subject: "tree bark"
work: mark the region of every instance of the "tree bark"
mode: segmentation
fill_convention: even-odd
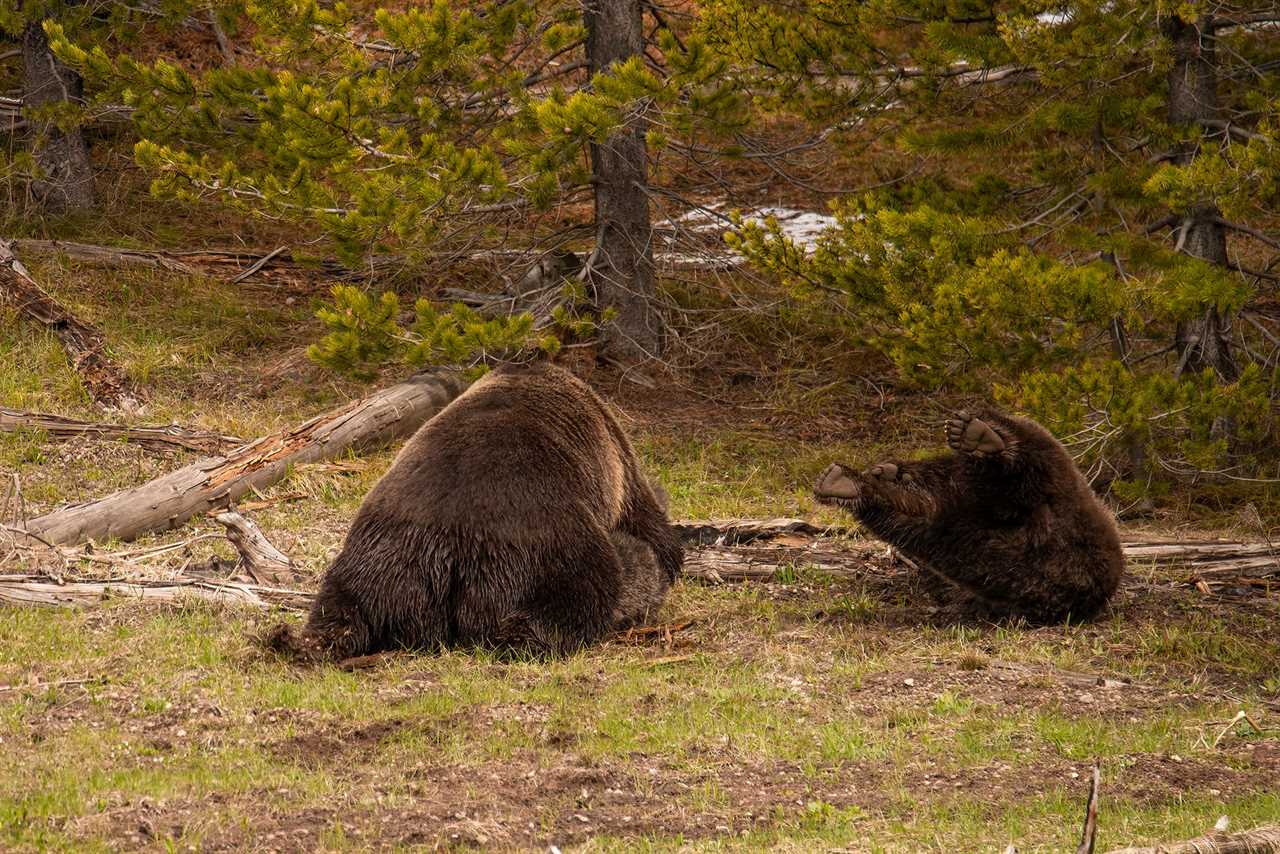
[[[42,118],[29,111],[62,105],[77,105],[83,103],[83,82],[80,75],[58,61],[51,51],[40,19],[27,23],[23,37],[24,85],[23,99],[32,127],[32,152],[43,175],[32,184],[33,192],[48,211],[56,213],[90,210],[94,207],[93,175],[86,143],[79,127],[60,127],[57,121]]]
[[[1174,61],[1168,75],[1168,113],[1170,125],[1194,129],[1218,118],[1217,68],[1214,32],[1207,18],[1191,23],[1184,22],[1175,14],[1169,14],[1164,25],[1165,34],[1171,44]],[[1231,317],[1212,306],[1206,306],[1199,318],[1179,322],[1175,335],[1179,372],[1212,369],[1223,382],[1233,382],[1240,374],[1231,346]],[[1178,243],[1186,254],[1223,267],[1228,267],[1225,227],[1221,224],[1221,213],[1214,204],[1200,204],[1179,213],[1183,224]],[[1171,162],[1185,165],[1197,157],[1196,143],[1186,143],[1175,150]]]
[[[108,358],[102,333],[94,327],[78,319],[46,292],[14,254],[8,242],[0,237],[0,298],[11,299],[20,312],[38,321],[57,336],[76,370],[82,378],[91,396],[99,403],[108,408],[135,409],[141,397],[121,368]]]
[[[639,363],[662,355],[665,335],[664,323],[657,304],[649,204],[647,195],[646,122],[638,115],[603,143],[591,146],[597,232],[597,244],[590,275],[601,309],[614,309],[618,314],[602,335],[602,353],[626,364]],[[642,0],[585,0],[584,15],[587,28],[587,55],[592,75],[644,52]]]
[[[330,459],[350,449],[386,443],[410,434],[459,394],[464,385],[454,374],[442,372],[420,375],[291,428],[241,446],[220,457],[207,458],[142,485],[90,502],[61,508],[26,522],[20,530],[45,543],[68,545],[113,538],[127,541],[146,533],[177,527],[198,514],[225,508],[251,489],[261,489],[281,479],[292,465]]]

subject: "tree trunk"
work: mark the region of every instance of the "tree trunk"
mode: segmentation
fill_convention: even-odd
[[[48,120],[29,111],[83,103],[83,83],[80,76],[57,60],[51,51],[40,19],[26,24],[22,46],[25,74],[23,100],[32,121],[32,152],[43,175],[32,184],[33,191],[47,210],[57,213],[87,210],[94,207],[93,176],[86,143],[79,127],[59,127],[57,120]]]
[[[245,444],[220,457],[207,458],[142,485],[90,502],[61,508],[26,522],[22,530],[45,543],[68,545],[113,538],[128,541],[145,533],[177,527],[199,513],[225,508],[251,489],[261,489],[281,479],[292,465],[334,458],[348,449],[389,442],[407,436],[459,394],[464,385],[451,373],[423,374],[293,427]]]
[[[0,238],[0,299],[7,298],[14,303],[19,312],[41,323],[56,335],[92,397],[106,408],[135,409],[139,400],[139,394],[121,368],[107,356],[103,338],[99,330],[74,316],[43,289],[14,254],[9,243]]]
[[[616,318],[603,334],[603,353],[629,365],[661,356],[666,332],[657,304],[649,205],[647,194],[646,127],[643,118],[635,117],[604,143],[591,145],[598,250],[594,253],[591,277],[600,306],[617,310]],[[587,29],[587,55],[593,75],[643,52],[642,0],[586,0],[583,11]]]
[[[1203,127],[1205,121],[1217,119],[1219,109],[1214,31],[1206,18],[1189,24],[1170,13],[1164,26],[1172,48],[1174,63],[1169,73],[1169,121],[1172,126]],[[1233,382],[1240,374],[1231,346],[1231,318],[1211,306],[1206,306],[1199,318],[1179,322],[1175,340],[1179,357],[1179,372],[1212,369],[1223,382]],[[1225,227],[1220,223],[1221,213],[1214,204],[1201,204],[1180,213],[1183,223],[1178,242],[1186,254],[1223,267],[1227,266]],[[1172,163],[1183,164],[1191,162],[1197,154],[1196,143],[1187,143],[1176,150]]]

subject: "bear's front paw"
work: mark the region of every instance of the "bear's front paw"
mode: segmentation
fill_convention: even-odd
[[[903,470],[897,464],[890,462],[884,462],[872,466],[863,473],[863,477],[879,484],[904,483],[909,483],[913,480],[911,474]]]
[[[818,499],[828,501],[841,499],[850,500],[858,498],[861,492],[860,486],[857,480],[850,475],[846,467],[838,463],[833,463],[820,475],[814,487],[814,494]]]

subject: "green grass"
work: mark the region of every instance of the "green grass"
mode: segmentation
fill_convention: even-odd
[[[1280,738],[1280,647],[1274,598],[1240,608],[1169,584],[1164,569],[1134,568],[1148,582],[1175,591],[1151,606],[1135,597],[1123,612],[1093,625],[1052,628],[929,625],[914,605],[861,580],[832,579],[801,556],[785,564],[770,584],[676,587],[661,619],[693,624],[675,635],[675,646],[607,644],[559,662],[507,662],[468,652],[397,657],[369,671],[295,670],[264,653],[253,640],[280,616],[198,605],[157,608],[122,602],[75,612],[0,607],[0,850],[89,850],[277,847],[293,850],[441,847],[544,848],[549,844],[593,850],[988,850],[1061,851],[1075,844],[1090,762],[1103,763],[1104,799],[1100,848],[1198,835],[1227,813],[1237,829],[1280,820],[1276,765],[1265,760]],[[68,304],[104,329],[116,357],[153,395],[139,422],[172,421],[251,437],[300,421],[362,390],[299,364],[265,392],[262,374],[314,335],[307,298],[286,306],[279,294],[210,278],[83,268],[49,257],[28,265]],[[718,423],[641,416],[634,431],[638,450],[669,492],[676,517],[797,516],[845,524],[808,496],[813,477],[833,458],[856,464],[917,450],[933,438],[886,427],[871,441],[787,431],[750,417]],[[16,474],[28,513],[135,484],[193,458],[109,442],[52,443],[40,432],[0,434],[0,512],[15,512],[7,491]],[[277,500],[251,516],[313,578],[321,572],[365,494],[393,459],[386,449],[343,469],[302,465],[257,497]],[[54,339],[0,308],[0,405],[98,418]],[[805,383],[776,382],[770,410],[805,417],[866,395],[845,380]],[[1082,687],[1063,671],[1131,678],[1124,688]],[[226,546],[201,542],[190,557],[200,562]],[[1214,742],[1240,708],[1262,731],[1243,721]],[[197,519],[184,533],[215,528]]]

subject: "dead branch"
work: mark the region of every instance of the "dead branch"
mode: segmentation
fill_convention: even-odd
[[[1098,803],[1101,778],[1099,765],[1095,764],[1092,769],[1090,790],[1088,796],[1080,844],[1077,848],[1076,854],[1094,854],[1096,842],[1098,815]]]
[[[109,359],[103,337],[99,330],[77,318],[42,288],[16,256],[8,242],[0,237],[0,296],[9,299],[21,313],[40,323],[57,336],[67,354],[95,401],[109,409],[135,410],[140,402],[141,395],[120,367]]]
[[[196,514],[226,507],[251,489],[261,489],[279,480],[293,464],[331,459],[351,449],[386,443],[408,435],[457,396],[465,384],[452,372],[425,373],[312,419],[300,425],[257,439],[218,457],[207,458],[136,487],[124,490],[95,501],[64,507],[26,522],[22,532],[50,544],[75,544],[89,540],[132,539],[144,533],[178,527]]]
[[[1149,847],[1132,847],[1113,850],[1107,854],[1277,854],[1280,850],[1280,825],[1270,825],[1234,834],[1212,833],[1194,840],[1160,844]]]
[[[256,523],[231,510],[217,514],[214,518],[227,529],[225,534],[240,556],[239,568],[257,583],[278,586],[298,583],[301,579],[291,559],[271,543]]]
[[[268,254],[264,255],[243,271],[230,280],[230,284],[238,284],[251,276],[260,270],[274,259],[286,251],[288,247],[284,246],[280,246]]]
[[[82,437],[111,440],[125,440],[149,448],[177,447],[203,452],[216,452],[243,444],[243,440],[238,437],[184,428],[177,425],[133,426],[84,421],[51,414],[19,411],[0,407],[0,432],[16,432],[26,430],[40,430],[56,441]]]

